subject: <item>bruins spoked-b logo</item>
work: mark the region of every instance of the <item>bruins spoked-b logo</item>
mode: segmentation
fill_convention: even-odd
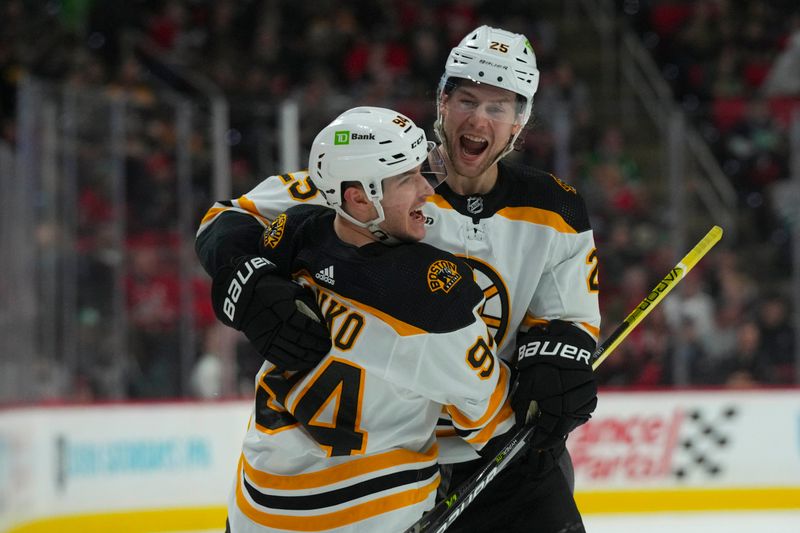
[[[472,273],[477,284],[484,292],[485,300],[479,311],[480,316],[487,325],[491,333],[498,345],[502,342],[508,332],[510,315],[510,300],[508,290],[500,274],[488,264],[473,257],[465,257],[460,257],[472,269]]]
[[[277,216],[271,224],[265,231],[263,235],[263,243],[264,247],[268,247],[273,249],[277,247],[284,233],[285,224],[287,218],[285,214]]]
[[[429,289],[433,292],[440,290],[447,293],[451,290],[453,286],[461,280],[461,276],[458,272],[456,266],[453,262],[445,260],[438,260],[431,264],[428,269],[427,276]]]

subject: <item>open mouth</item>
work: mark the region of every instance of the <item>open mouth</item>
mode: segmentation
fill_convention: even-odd
[[[413,221],[423,221],[424,223],[425,217],[422,211],[421,207],[410,212],[410,215]]]
[[[489,142],[483,138],[464,134],[460,138],[460,143],[464,153],[470,156],[479,156],[488,148]]]

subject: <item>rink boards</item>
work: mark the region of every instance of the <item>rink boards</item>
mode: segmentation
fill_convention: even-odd
[[[250,409],[249,401],[207,403],[131,404],[21,408],[0,410],[0,532],[185,531],[222,528],[226,501]],[[590,423],[576,430],[568,441],[575,465],[578,503],[584,513],[639,512],[701,510],[800,509],[800,390],[709,391],[628,393],[602,391],[597,412]]]
[[[568,441],[576,472],[579,505],[585,513],[684,510],[771,509],[800,508],[800,390],[738,390],[648,393],[601,393],[597,411],[592,421],[576,430]]]

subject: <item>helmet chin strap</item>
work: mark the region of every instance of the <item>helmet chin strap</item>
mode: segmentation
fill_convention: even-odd
[[[520,127],[518,131],[513,135],[511,137],[508,143],[505,148],[501,151],[495,159],[492,164],[495,164],[512,151],[514,150],[514,146],[518,137],[521,133],[524,127]]]
[[[385,216],[383,208],[378,200],[371,200],[376,209],[377,217],[367,222],[363,222],[358,220],[344,210],[341,206],[337,206],[335,209],[340,215],[355,225],[367,229],[375,237],[377,241],[383,244],[393,246],[401,243],[401,241],[390,234],[383,229],[378,225],[385,220]]]
[[[386,245],[393,246],[401,243],[401,241],[379,227],[377,223],[370,223],[367,228],[377,239],[381,243]]]

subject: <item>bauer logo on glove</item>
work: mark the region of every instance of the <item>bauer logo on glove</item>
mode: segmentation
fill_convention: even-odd
[[[519,426],[533,421],[535,428],[531,441],[533,449],[547,449],[560,446],[567,435],[577,427],[589,420],[597,404],[597,386],[590,362],[590,357],[595,348],[596,342],[589,335],[573,324],[559,320],[552,320],[546,326],[534,328],[518,337],[517,384],[511,400]]]
[[[214,278],[212,286],[212,303],[215,314],[222,323],[243,332],[252,345],[264,358],[283,370],[306,370],[313,367],[327,354],[331,347],[330,334],[323,316],[317,305],[315,295],[310,289],[276,273],[277,266],[262,256],[244,256],[232,265],[222,268]]]
[[[243,286],[246,285],[255,271],[269,265],[274,269],[275,265],[265,258],[255,256],[241,263],[231,278],[223,304],[223,311],[225,315],[231,322],[235,322],[236,305],[242,293]]]
[[[536,356],[556,356],[589,364],[592,353],[586,349],[580,348],[574,345],[550,340],[535,340],[519,346],[518,351],[517,362],[521,361],[526,358]]]

